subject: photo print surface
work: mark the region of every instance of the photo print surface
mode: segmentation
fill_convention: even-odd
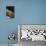
[[[14,18],[15,16],[14,12],[16,11],[14,11],[15,7],[13,6],[6,6],[6,16],[11,17],[9,18]]]

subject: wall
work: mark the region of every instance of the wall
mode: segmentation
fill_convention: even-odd
[[[46,0],[16,0],[16,16],[20,18],[18,18],[19,21],[18,22],[22,24],[46,24]]]
[[[17,34],[17,23],[16,20],[17,22],[16,17],[12,19],[8,18],[6,15],[6,6],[11,5],[15,6],[16,4],[16,0],[1,0],[0,11],[0,44],[7,44],[9,42],[8,38],[8,34],[11,32],[16,32],[16,36]],[[19,42],[17,40],[19,38],[16,38],[16,39],[15,43]]]
[[[8,43],[8,41],[7,37],[10,31],[11,32],[16,32],[16,35],[18,31],[17,30],[17,24],[46,24],[46,0],[11,0],[11,2],[9,2],[9,0],[0,0],[1,3],[2,1],[2,5],[0,5],[0,44],[3,43],[1,44],[6,43]],[[13,19],[8,19],[6,16],[6,6],[10,4],[11,6],[12,5],[16,6],[15,7],[15,18]],[[13,3],[11,4],[9,3]],[[16,41],[17,43],[17,40]]]

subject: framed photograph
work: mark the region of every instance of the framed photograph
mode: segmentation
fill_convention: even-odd
[[[11,17],[9,18],[14,18],[15,17],[15,13],[14,15],[15,11],[14,12],[15,8],[14,6],[6,6],[6,16]]]

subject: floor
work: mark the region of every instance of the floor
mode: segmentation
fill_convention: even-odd
[[[8,44],[0,44],[0,46],[8,46]],[[16,45],[9,45],[12,46],[18,46],[18,44],[14,44]]]
[[[21,40],[19,44],[15,44],[14,46],[46,46],[46,42],[44,41],[36,41],[32,42],[31,40],[25,41],[26,40]],[[8,46],[8,44],[0,44],[0,46]],[[10,44],[10,46],[11,46],[11,45]]]
[[[36,41],[32,42],[31,40],[25,41],[26,40],[21,40],[20,45],[21,46],[46,46],[46,42],[44,41]]]

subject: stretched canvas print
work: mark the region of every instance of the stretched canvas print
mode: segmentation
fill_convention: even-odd
[[[26,24],[22,24],[18,25],[18,34],[19,42],[21,43],[20,46],[24,46],[25,45],[26,46],[26,43],[30,45],[28,46],[32,45],[30,43],[34,44],[32,43],[35,42],[41,42],[39,41],[44,42],[46,42],[46,25],[42,25],[36,24],[38,25],[34,24],[36,25]]]

